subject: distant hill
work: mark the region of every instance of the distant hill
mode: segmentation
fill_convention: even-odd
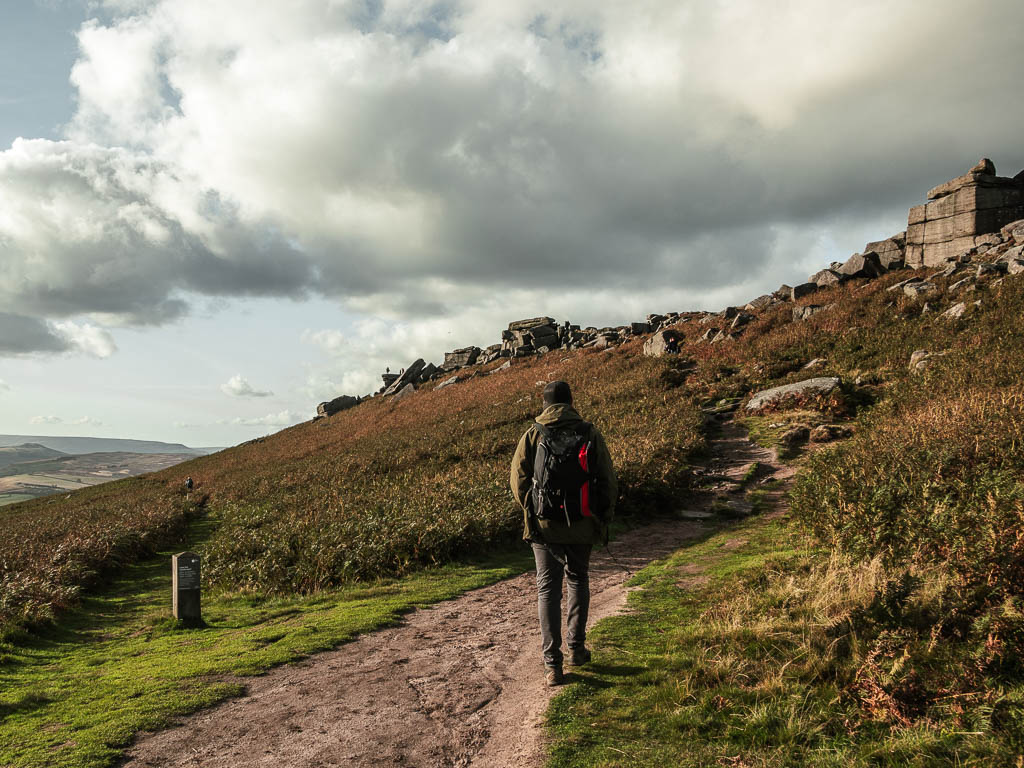
[[[61,451],[52,449],[38,443],[33,442],[10,446],[0,447],[0,468],[26,462],[58,458],[67,455]]]
[[[56,451],[69,454],[80,454],[104,452],[145,453],[180,453],[194,455],[203,455],[220,449],[191,448],[182,444],[173,444],[161,442],[125,439],[61,436],[54,437],[44,436],[0,435],[0,448],[18,446],[28,443],[35,444]]]
[[[73,455],[51,450],[37,444],[28,444],[15,447],[0,448],[0,506],[28,499],[76,490],[116,480],[162,470],[195,458],[195,454],[181,453],[155,453],[101,452]]]

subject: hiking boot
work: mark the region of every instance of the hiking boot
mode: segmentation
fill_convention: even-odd
[[[546,674],[545,679],[548,686],[551,687],[562,685],[564,681],[564,677],[561,668],[548,667]]]
[[[590,650],[584,647],[572,651],[568,662],[570,666],[583,666],[591,661],[592,654]]]

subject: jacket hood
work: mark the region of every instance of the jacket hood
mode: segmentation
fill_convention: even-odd
[[[536,421],[545,427],[560,428],[573,427],[583,422],[583,420],[576,411],[571,404],[557,403],[547,407],[537,418]]]

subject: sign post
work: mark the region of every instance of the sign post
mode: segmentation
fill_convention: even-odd
[[[172,556],[172,594],[173,614],[175,618],[190,626],[202,626],[200,590],[200,557],[192,552],[183,552]]]

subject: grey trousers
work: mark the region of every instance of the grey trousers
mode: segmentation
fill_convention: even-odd
[[[536,565],[538,596],[538,608],[542,637],[544,662],[547,667],[561,668],[563,660],[561,629],[561,605],[563,574],[566,578],[568,599],[567,614],[567,645],[570,651],[584,648],[590,598],[588,567],[592,545],[532,544]]]

